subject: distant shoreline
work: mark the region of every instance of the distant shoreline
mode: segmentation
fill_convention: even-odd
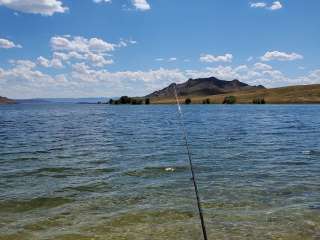
[[[234,97],[236,101],[232,104],[252,104],[263,99],[264,104],[277,104],[281,105],[286,104],[320,104],[320,84],[315,84],[313,85],[303,85],[283,87],[278,88],[246,90],[214,95],[202,96],[180,96],[179,100],[181,104],[185,104],[186,99],[190,99],[190,104],[223,104],[226,98],[230,97]],[[148,98],[148,104],[155,105],[172,104],[176,104],[176,99],[173,97],[160,97],[156,98],[138,97],[129,98],[135,101],[133,103],[129,102],[124,104],[136,105],[145,104]],[[22,101],[10,99],[4,97],[0,97],[0,105],[25,104],[35,104],[39,102],[35,100],[26,100]],[[108,97],[105,102],[91,102],[81,101],[81,98],[79,102],[73,101],[75,102],[70,101],[69,103],[80,104],[107,104]],[[52,102],[44,101],[39,101],[42,103],[52,104]],[[124,105],[120,103],[119,105]]]

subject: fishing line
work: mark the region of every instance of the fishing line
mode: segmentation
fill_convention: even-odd
[[[201,224],[203,235],[204,240],[208,240],[207,235],[205,223],[199,195],[198,188],[196,180],[195,175],[193,164],[191,156],[191,152],[189,146],[188,136],[187,133],[183,119],[183,115],[178,97],[178,95],[176,89],[176,85],[174,85],[174,92],[177,104],[179,116],[180,124],[182,128],[183,132],[184,139],[188,157],[191,173],[192,177],[191,179],[193,183],[196,197],[198,210],[201,223]]]

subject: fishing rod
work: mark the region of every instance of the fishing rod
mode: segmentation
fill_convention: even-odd
[[[185,144],[187,151],[188,158],[191,172],[192,178],[191,177],[194,187],[194,189],[196,197],[198,210],[201,224],[203,234],[203,238],[204,240],[208,240],[205,223],[204,219],[198,190],[198,186],[196,180],[190,149],[189,144],[187,132],[185,126],[183,119],[183,115],[178,97],[177,91],[176,89],[176,85],[174,85],[174,92],[177,104],[179,116],[180,124],[182,128]]]

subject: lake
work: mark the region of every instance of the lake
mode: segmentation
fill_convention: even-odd
[[[128,240],[201,239],[201,231],[182,132],[179,126],[177,107],[173,105],[121,106],[74,104],[20,104],[0,107],[0,240],[48,239],[53,240]],[[229,240],[240,239],[268,239],[297,240],[320,239],[320,105],[189,105],[182,106],[201,197],[209,238]],[[165,171],[172,167],[175,171]]]

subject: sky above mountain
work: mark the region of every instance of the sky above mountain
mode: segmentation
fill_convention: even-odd
[[[320,83],[320,16],[320,1],[316,0],[301,1],[297,0],[264,1],[232,0],[205,0],[199,1],[161,0],[0,0],[0,95],[15,98],[56,97],[84,97],[129,95],[134,96],[144,95],[175,82],[182,82],[190,78],[214,76],[226,80],[238,79],[252,85],[262,85],[272,87],[291,85]]]

